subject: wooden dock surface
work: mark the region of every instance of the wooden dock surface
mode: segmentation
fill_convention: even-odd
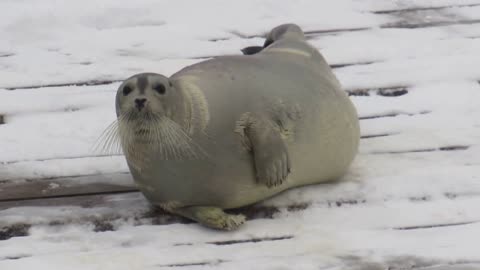
[[[284,193],[265,202],[235,211],[247,214],[249,222],[238,231],[229,233],[211,231],[178,217],[153,209],[135,187],[122,156],[97,155],[90,148],[99,134],[114,118],[113,97],[120,80],[140,69],[173,71],[184,65],[219,55],[240,52],[241,46],[259,45],[265,32],[218,30],[219,35],[191,40],[206,53],[197,55],[178,49],[173,56],[151,55],[153,46],[143,47],[113,48],[120,65],[107,71],[113,65],[88,59],[89,47],[73,47],[66,40],[65,47],[45,48],[50,53],[70,53],[76,66],[67,66],[59,57],[58,76],[41,78],[43,68],[33,61],[45,61],[44,53],[23,44],[17,51],[0,51],[0,148],[3,153],[0,157],[0,269],[84,269],[268,269],[461,270],[480,269],[480,7],[480,1],[406,1],[393,1],[376,6],[367,0],[364,10],[353,10],[363,19],[355,23],[326,24],[323,28],[310,24],[315,18],[305,18],[306,36],[325,56],[358,109],[362,132],[360,152],[350,171],[341,182],[301,188]],[[95,65],[106,70],[97,77],[88,72],[76,77],[71,75]],[[169,32],[162,25],[150,25],[145,31]],[[33,72],[31,77],[11,75],[22,71]],[[118,33],[132,33],[132,28],[117,28]],[[328,3],[317,5],[327,9]]]

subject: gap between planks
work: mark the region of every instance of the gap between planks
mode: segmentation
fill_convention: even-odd
[[[451,146],[446,146],[435,148],[416,149],[405,151],[407,150],[393,151],[377,151],[369,153],[367,154],[397,154],[418,153],[426,152],[447,151],[460,151],[469,149],[470,146],[464,145],[449,145]]]
[[[374,11],[371,13],[378,14],[394,14],[398,13],[415,12],[422,11],[435,10],[439,10],[455,8],[473,7],[480,6],[480,3],[474,3],[472,4],[457,4],[440,6],[430,7],[415,7],[399,9],[394,9],[380,10]]]

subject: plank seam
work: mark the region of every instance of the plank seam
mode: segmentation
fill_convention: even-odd
[[[475,221],[458,222],[454,223],[434,224],[425,225],[415,226],[395,227],[394,226],[393,230],[398,230],[403,231],[412,230],[431,229],[439,228],[443,227],[462,226],[476,223],[480,222],[477,220],[473,220]]]
[[[35,196],[19,198],[1,199],[0,198],[0,203],[5,202],[17,202],[35,200],[53,199],[64,198],[70,198],[86,196],[108,195],[124,194],[131,193],[137,193],[141,192],[138,189],[134,188],[128,188],[124,190],[112,191],[97,192],[85,193],[62,194],[58,195],[40,196]]]
[[[433,7],[416,7],[400,9],[380,10],[374,11],[371,13],[376,14],[390,14],[408,12],[424,11],[429,10],[439,10],[453,8],[473,7],[480,6],[480,2],[479,4],[469,4],[461,5],[463,4],[457,5],[449,5]]]

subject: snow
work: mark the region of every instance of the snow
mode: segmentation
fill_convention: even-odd
[[[169,74],[188,64],[196,62],[185,58],[217,54],[236,53],[249,42],[239,38],[235,31],[245,35],[262,34],[274,26],[287,21],[294,21],[312,29],[338,27],[370,27],[388,20],[374,19],[360,11],[369,7],[344,0],[330,4],[326,7],[311,8],[315,4],[313,0],[296,2],[284,1],[280,4],[276,1],[229,1],[209,0],[200,2],[184,0],[172,4],[168,1],[143,0],[138,2],[105,0],[99,4],[93,0],[79,2],[71,0],[67,1],[46,0],[41,2],[29,1],[3,1],[0,5],[1,10],[19,10],[7,14],[0,21],[3,36],[0,51],[16,54],[3,60],[4,68],[0,70],[2,81],[1,87],[21,86],[92,79],[121,79],[144,70],[155,70],[165,74]],[[235,42],[212,42],[208,39],[226,38],[233,37]],[[340,12],[348,16],[349,21],[335,15]],[[176,58],[175,63],[160,60]],[[55,63],[55,65],[45,65],[45,63]],[[30,27],[34,22],[37,27]]]
[[[67,178],[71,176],[106,175],[129,171],[122,156],[103,156],[92,149],[104,129],[115,119],[114,96],[119,82],[94,86],[75,86],[70,84],[98,80],[121,80],[135,73],[151,71],[169,75],[183,67],[215,55],[238,54],[243,47],[263,44],[262,35],[279,23],[296,22],[306,31],[341,30],[311,36],[310,42],[321,51],[330,64],[359,64],[336,68],[334,72],[346,90],[405,86],[409,93],[396,97],[376,95],[351,97],[360,115],[362,135],[386,135],[361,140],[360,153],[346,176],[339,182],[294,189],[261,203],[259,207],[279,209],[271,218],[254,218],[236,232],[217,232],[192,224],[156,225],[147,201],[138,193],[102,195],[79,203],[39,206],[0,202],[0,227],[31,223],[29,235],[0,241],[0,269],[161,269],[170,268],[203,269],[208,268],[231,269],[424,269],[479,269],[480,214],[477,206],[480,202],[480,65],[480,50],[479,0],[403,0],[275,1],[165,0],[113,1],[3,0],[0,9],[6,11],[0,19],[0,112],[6,123],[0,126],[0,199],[10,191],[1,184],[21,184],[65,176],[62,182],[47,182],[46,190],[56,190],[66,186],[85,185],[98,180]],[[408,29],[391,26],[397,24],[448,22],[452,24]],[[375,11],[432,7],[448,8],[385,14],[371,13]],[[128,178],[101,180],[126,187],[133,185]],[[97,231],[95,223],[106,218],[113,230]],[[65,86],[10,90],[6,89],[65,83]],[[455,151],[447,151],[449,147],[460,147]],[[469,19],[472,23],[454,24]],[[232,240],[244,241],[225,244]]]

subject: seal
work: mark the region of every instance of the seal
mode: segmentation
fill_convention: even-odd
[[[186,67],[169,77],[152,73],[137,74],[127,79],[120,85],[116,97],[117,120],[105,132],[104,146],[109,149],[118,144],[122,149],[135,182],[149,201],[171,213],[183,216],[215,229],[233,230],[246,221],[243,215],[226,214],[223,210],[246,206],[263,200],[290,188],[338,179],[345,173],[357,153],[359,141],[359,125],[356,110],[323,57],[315,48],[308,44],[301,29],[292,23],[275,27],[268,35],[264,47],[251,55],[235,55],[218,57]]]

